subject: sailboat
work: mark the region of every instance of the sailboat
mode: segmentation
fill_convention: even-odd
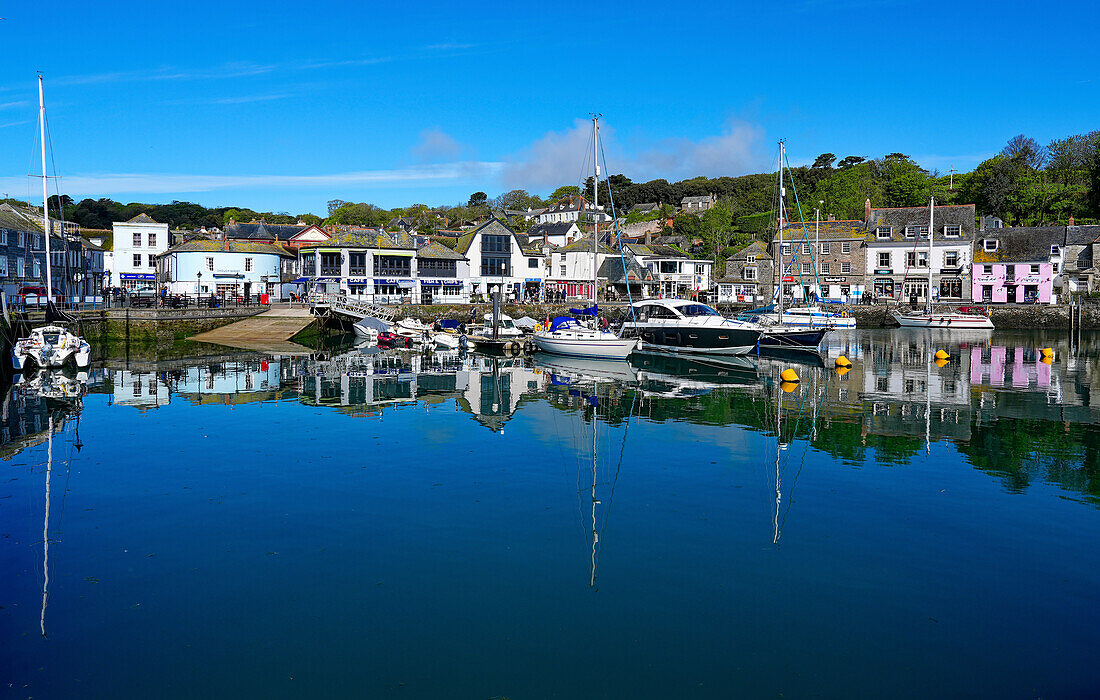
[[[18,340],[13,344],[12,353],[13,370],[20,374],[31,366],[42,368],[55,368],[73,364],[81,368],[88,366],[90,359],[90,345],[82,338],[60,325],[56,325],[50,321],[65,318],[64,314],[58,311],[52,298],[51,223],[48,212],[48,182],[46,152],[46,126],[42,75],[38,79],[43,201],[43,225],[45,244],[45,258],[47,301],[45,317],[47,325],[32,330],[28,336]]]
[[[926,304],[924,312],[903,312],[896,309],[892,314],[902,327],[961,329],[993,329],[994,325],[990,317],[980,314],[951,311],[940,313],[934,313],[932,304],[933,268],[932,262],[934,229],[934,197],[931,197],[930,204],[928,246],[928,286],[926,292]]]
[[[562,316],[555,318],[547,329],[534,333],[533,340],[538,349],[544,352],[578,357],[626,360],[638,346],[638,338],[623,338],[616,334],[583,324],[574,318]],[[584,310],[595,318],[598,314],[597,294],[598,282],[597,272],[598,268],[599,221],[598,203],[599,169],[598,155],[599,113],[593,116],[593,163],[594,167],[593,204],[594,221],[592,263],[592,294],[591,307]]]
[[[816,347],[829,329],[847,324],[848,320],[838,315],[828,314],[816,308],[800,307],[785,309],[782,285],[786,270],[783,252],[783,231],[785,227],[785,212],[784,205],[785,191],[783,175],[785,148],[785,142],[780,139],[778,170],[779,177],[778,194],[779,278],[776,282],[775,302],[772,306],[748,311],[739,315],[738,320],[757,324],[764,329],[758,344],[763,347]]]

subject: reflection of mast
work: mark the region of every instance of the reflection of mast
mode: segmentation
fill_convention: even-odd
[[[50,516],[50,484],[52,468],[53,415],[51,411],[48,415],[47,462],[45,486],[45,510],[43,530],[43,564],[44,578],[41,607],[40,626],[42,636],[46,637],[45,622],[45,617],[47,601],[49,580],[48,553],[49,536],[48,532]]]
[[[931,374],[932,340],[929,336],[926,348],[926,456],[930,454],[930,410]]]
[[[596,384],[594,382],[593,389],[592,428],[592,472],[591,495],[591,521],[592,531],[591,554],[590,587],[594,588],[595,584],[597,557],[597,550],[599,539],[596,518],[596,508],[599,501],[596,496],[597,476],[597,436],[596,432],[598,419],[597,412]]]
[[[775,472],[775,513],[773,521],[773,544],[778,544],[780,534],[779,523],[779,514],[781,502],[781,486],[780,453],[782,447],[781,422],[782,413],[781,408],[782,391],[781,382],[776,382],[776,420],[776,449]]]

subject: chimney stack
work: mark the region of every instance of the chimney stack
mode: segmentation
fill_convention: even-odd
[[[871,203],[868,197],[865,201],[865,215],[864,222],[869,224],[871,213]]]
[[[1068,220],[1068,226],[1072,227],[1076,225],[1075,222],[1075,218],[1071,215]]]

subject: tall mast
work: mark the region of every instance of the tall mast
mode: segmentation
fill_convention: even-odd
[[[928,274],[928,287],[926,293],[926,308],[929,315],[932,313],[932,294],[933,274],[932,259],[933,255],[934,207],[934,197],[930,197],[930,213],[928,243],[928,258],[927,262]]]
[[[593,114],[593,151],[594,173],[593,212],[594,216],[593,253],[593,280],[592,299],[593,305],[597,305],[597,287],[598,283],[597,276],[598,244],[598,226],[599,222],[598,205],[599,168],[598,157],[598,124],[599,114]]]
[[[41,159],[42,167],[43,213],[43,225],[45,236],[45,251],[46,285],[47,307],[52,301],[52,279],[50,241],[50,223],[48,215],[48,181],[47,177],[45,112],[43,92],[43,79],[40,73],[38,79],[40,122]]]
[[[785,144],[784,140],[779,140],[779,186],[778,190],[779,196],[779,215],[778,222],[779,244],[779,260],[778,299],[778,320],[782,322],[782,317],[784,305],[784,294],[783,281],[785,274],[784,256],[782,251],[783,237],[784,207],[783,162]]]
[[[819,227],[820,221],[820,203],[819,207],[815,209],[815,253],[820,261],[821,248],[820,243]],[[815,266],[815,279],[817,283],[819,301],[822,296],[820,280],[818,273],[820,267],[820,263]]]

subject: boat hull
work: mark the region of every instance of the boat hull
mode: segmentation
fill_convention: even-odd
[[[791,329],[765,331],[760,338],[759,343],[760,347],[798,347],[802,348],[817,347],[820,343],[828,329],[819,327],[814,330],[808,327],[802,328],[795,327]]]
[[[551,333],[536,333],[533,337],[533,341],[538,349],[543,352],[559,355],[595,359],[626,359],[638,346],[638,339],[628,338],[588,338],[581,336],[572,337]]]
[[[641,326],[637,328],[626,327],[623,334],[636,335],[641,339],[640,349],[647,352],[652,352],[695,355],[746,355],[754,351],[762,335],[760,330],[732,326],[728,323],[721,325],[703,326]]]
[[[993,329],[994,325],[991,319],[985,316],[966,314],[905,314],[894,312],[893,317],[903,327],[946,329]]]

